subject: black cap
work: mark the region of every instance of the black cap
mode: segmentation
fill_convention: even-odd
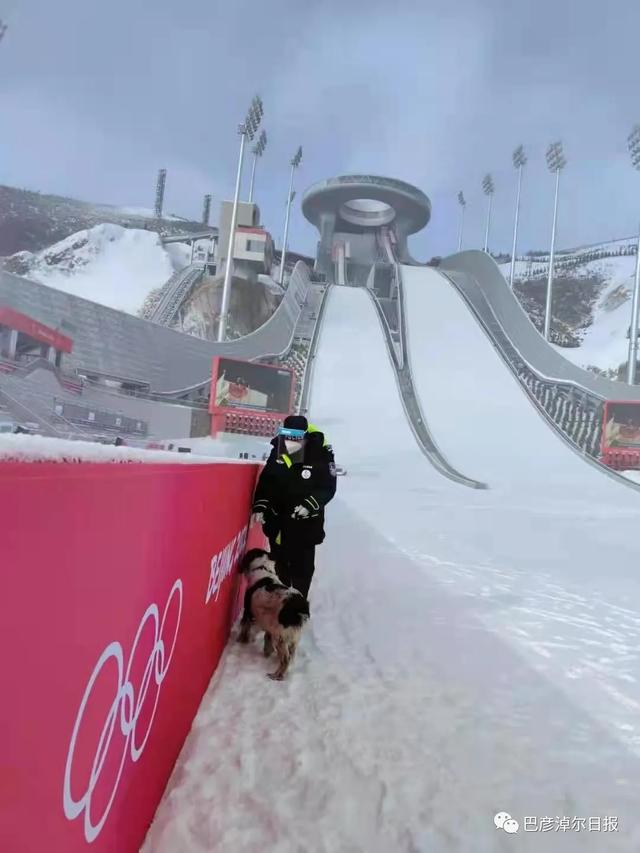
[[[283,426],[289,429],[293,429],[302,430],[306,432],[308,429],[308,423],[307,418],[301,415],[290,415],[285,418]]]

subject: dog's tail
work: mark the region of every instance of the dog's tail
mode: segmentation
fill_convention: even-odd
[[[281,625],[286,628],[291,627],[302,627],[310,615],[309,603],[305,597],[299,592],[293,592],[287,596],[283,603],[278,616],[278,620]]]

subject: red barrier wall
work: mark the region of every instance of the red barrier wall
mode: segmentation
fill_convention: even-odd
[[[246,524],[258,466],[219,463],[206,465],[0,463],[0,564],[3,580],[0,602],[0,850],[15,853],[72,853],[86,849],[124,853],[138,851],[182,745],[228,637],[239,597],[234,566],[245,548]]]

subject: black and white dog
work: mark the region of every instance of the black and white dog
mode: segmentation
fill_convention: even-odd
[[[303,627],[310,615],[308,600],[293,587],[288,587],[281,583],[276,572],[275,565],[268,552],[261,549],[252,549],[245,554],[240,566],[240,573],[247,576],[247,587],[244,600],[244,609],[238,638],[239,642],[246,643],[250,641],[252,625],[255,623],[259,629],[264,631],[264,653],[267,658],[275,648],[279,664],[275,673],[269,673],[269,677],[275,680],[283,679],[295,654]]]

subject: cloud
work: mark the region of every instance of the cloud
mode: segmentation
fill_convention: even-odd
[[[548,243],[553,184],[543,159],[548,142],[562,137],[570,161],[562,182],[559,243],[567,245],[626,235],[636,227],[638,185],[628,163],[625,140],[631,125],[639,120],[635,35],[640,29],[640,7],[629,0],[610,0],[605,11],[593,0],[577,3],[489,0],[366,2],[272,0],[268,3],[192,1],[187,7],[168,1],[114,0],[101,6],[81,0],[26,0],[9,9],[10,31],[0,47],[0,104],[3,116],[0,159],[0,180],[112,203],[152,204],[157,168],[168,168],[167,206],[186,215],[198,216],[204,193],[213,192],[214,201],[232,194],[237,154],[236,128],[255,90],[263,95],[269,144],[258,171],[257,194],[266,226],[280,239],[291,154],[302,143],[305,158],[295,180],[298,190],[333,174],[367,171],[398,177],[419,185],[433,200],[433,220],[426,232],[413,241],[419,257],[450,252],[457,241],[457,190],[463,189],[468,200],[466,233],[470,246],[483,242],[485,201],[479,185],[484,172],[492,171],[496,185],[492,247],[509,249],[515,184],[510,152],[522,141],[529,151],[522,210],[522,248],[539,247]],[[311,252],[317,236],[296,207],[290,244]]]

